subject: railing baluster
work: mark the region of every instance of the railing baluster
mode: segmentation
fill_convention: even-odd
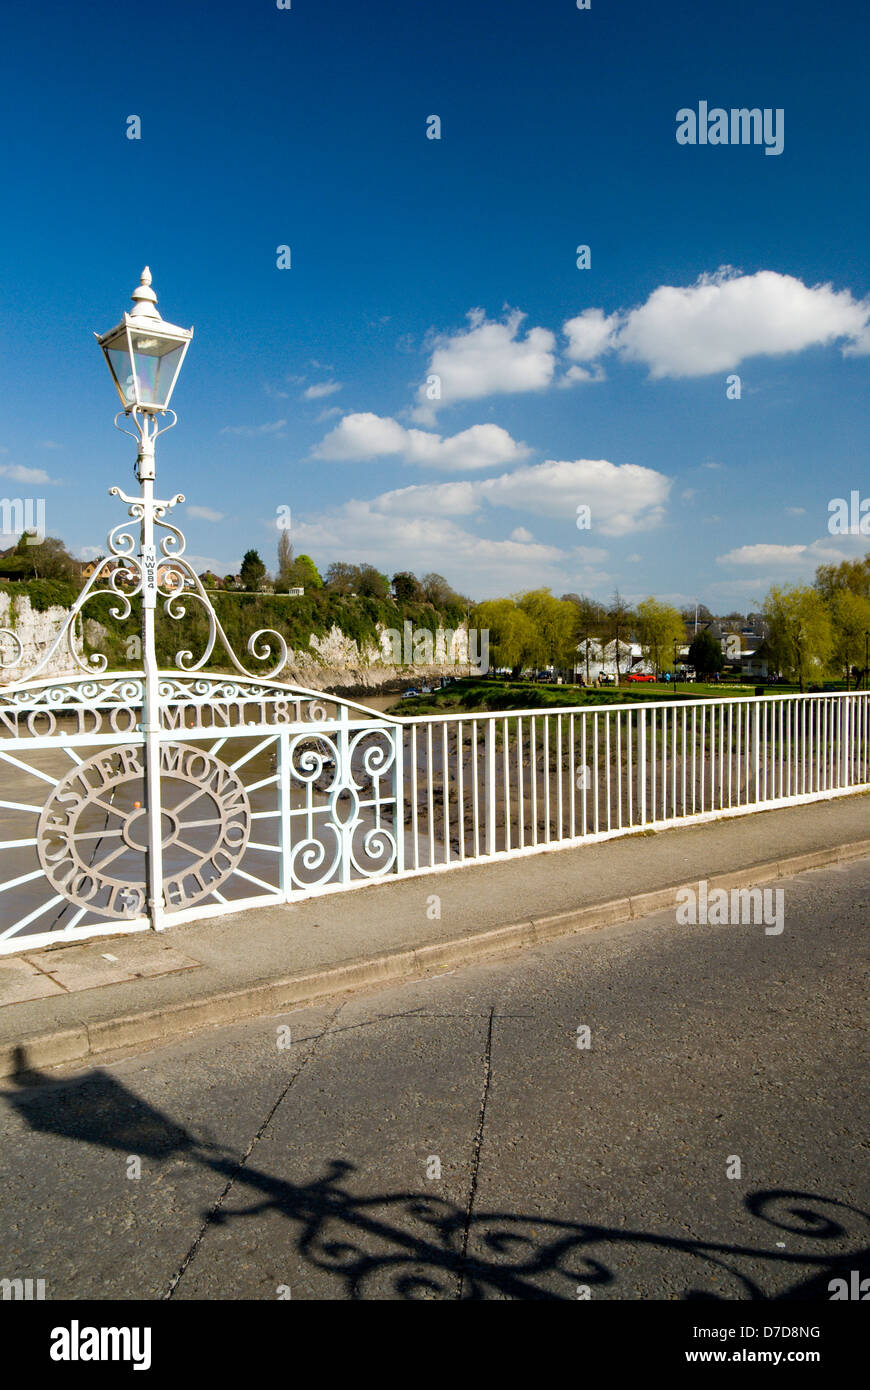
[[[480,857],[479,812],[479,781],[478,758],[478,721],[475,717],[472,721],[471,750],[471,768],[473,780],[473,804],[472,808],[473,816],[473,833],[474,853],[475,857]]]
[[[594,771],[594,808],[595,834],[599,834],[599,731],[598,727],[599,713],[596,709],[593,715],[593,741]]]
[[[517,767],[518,803],[519,848],[525,848],[525,808],[524,785],[524,772],[523,767],[524,751],[522,727],[523,723],[522,716],[517,719]]]
[[[576,825],[575,806],[577,767],[575,753],[575,716],[572,712],[568,717],[569,746],[568,759],[570,794],[569,800],[570,812],[569,838],[574,839],[576,835]]]
[[[463,766],[464,753],[463,748],[463,721],[459,720],[456,729],[458,772],[457,796],[460,857],[463,862],[466,858],[465,841],[465,812]]]
[[[411,766],[411,796],[412,800],[411,813],[411,826],[413,853],[413,866],[415,870],[420,868],[419,859],[418,794],[418,785],[417,724],[412,724],[411,729],[411,750],[410,754]]]
[[[557,815],[558,825],[556,839],[560,841],[564,838],[563,815],[563,775],[562,760],[563,756],[562,749],[562,714],[556,714],[557,730],[556,774],[557,800]]]
[[[503,720],[503,772],[504,784],[503,789],[505,836],[505,850],[509,851],[512,847],[511,824],[510,788],[509,755],[508,720],[506,716]]]
[[[434,817],[434,764],[433,723],[428,723],[427,728],[427,787],[429,838],[429,868],[435,867],[435,840]]]

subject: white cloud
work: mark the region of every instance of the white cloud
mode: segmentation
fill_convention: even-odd
[[[293,531],[299,547],[326,558],[338,555],[351,562],[372,561],[387,572],[409,568],[421,574],[431,570],[444,573],[457,588],[476,595],[509,593],[521,588],[545,585],[562,590],[571,571],[565,552],[554,546],[514,540],[487,539],[432,509],[420,514],[397,515],[390,494],[364,502],[354,501],[308,522],[296,521]],[[421,487],[421,495],[432,490]]]
[[[40,468],[30,468],[22,465],[6,464],[0,464],[0,475],[8,477],[11,481],[30,484],[49,485],[59,485],[57,480],[51,478],[46,471]]]
[[[565,355],[575,362],[593,362],[613,346],[620,322],[618,313],[606,317],[602,310],[597,308],[590,308],[564,323],[563,331],[570,341]]]
[[[680,493],[681,500],[690,501],[697,495],[697,490],[693,488],[687,488]]]
[[[765,269],[745,276],[727,265],[687,286],[659,285],[642,305],[607,316],[600,308],[590,308],[562,324],[568,340],[565,357],[575,363],[596,363],[607,352],[617,351],[623,360],[645,364],[653,378],[695,377],[733,370],[753,356],[773,356],[841,342],[844,355],[870,354],[870,299],[856,300],[848,290],[837,291],[829,284],[809,286],[796,277]],[[559,384],[599,378],[584,374],[584,369],[570,368]]]
[[[314,400],[326,397],[335,393],[342,389],[342,383],[333,380],[329,380],[324,382],[312,384],[303,393],[303,398],[307,400]]]
[[[764,543],[742,546],[716,558],[716,563],[720,565],[733,565],[741,567],[766,567],[769,573],[803,571],[808,575],[818,566],[824,564],[838,564],[847,559],[861,558],[867,549],[867,537],[859,535],[827,535],[806,544],[786,545]]]
[[[205,506],[189,505],[186,510],[188,515],[194,518],[211,522],[218,522],[224,519],[224,513]]]
[[[548,461],[480,482],[476,486],[480,496],[493,505],[507,506],[528,513],[574,521],[581,503],[591,508],[591,533],[613,536],[654,528],[662,521],[671,483],[665,475],[638,465],[616,465],[606,460],[579,460],[570,461]]]
[[[483,502],[531,514],[575,521],[579,504],[590,506],[592,531],[611,536],[652,528],[661,523],[672,481],[664,475],[642,466],[580,459],[572,461],[546,461],[475,482],[465,481],[444,489],[428,488],[430,499],[440,495],[452,512],[474,510]],[[315,448],[313,456],[330,460],[361,459],[393,455],[412,463],[429,465],[446,471],[479,469],[521,460],[529,451],[496,425],[475,426],[449,438],[403,427],[394,420],[369,414],[348,416]],[[422,493],[422,489],[412,487],[385,494],[407,510]]]
[[[376,500],[377,510],[394,516],[469,515],[480,509],[473,482],[463,480],[438,484],[413,485],[381,494]],[[371,504],[351,502],[347,505],[367,507]]]
[[[581,543],[567,549],[537,541],[525,526],[513,527],[506,539],[483,536],[472,520],[487,498],[485,480],[458,480],[444,483],[415,485],[383,493],[369,500],[354,499],[333,510],[305,520],[294,515],[294,541],[325,564],[337,555],[352,562],[369,561],[388,571],[410,568],[420,574],[432,569],[446,574],[455,586],[476,596],[512,593],[519,589],[547,586],[560,593],[570,590],[587,591],[612,585],[612,576],[601,567],[607,559],[607,550]]]
[[[606,379],[606,374],[598,363],[589,368],[573,365],[559,378],[556,384],[562,388],[570,387],[576,383],[600,382]]]
[[[790,567],[803,562],[807,551],[807,545],[761,544],[742,546],[716,558],[716,563],[721,565],[730,564],[744,566],[763,566]]]
[[[870,324],[866,324],[843,349],[844,356],[860,356],[870,354]]]
[[[330,432],[312,452],[315,457],[335,461],[363,460],[386,455],[402,455],[408,431],[393,418],[381,417],[369,412],[346,415],[335,429]]]
[[[526,446],[513,440],[507,431],[494,424],[475,425],[453,436],[447,437],[413,428],[409,430],[390,417],[380,417],[372,413],[359,413],[346,416],[313,450],[313,457],[333,461],[365,460],[377,457],[395,456],[407,463],[437,468],[445,471],[478,470],[522,461],[530,453]]]
[[[426,381],[419,386],[414,417],[420,423],[432,424],[437,409],[444,405],[501,394],[542,390],[550,386],[554,378],[556,339],[550,330],[532,327],[522,336],[519,332],[525,315],[517,310],[511,311],[503,321],[488,320],[483,310],[475,309],[468,314],[470,329],[436,336],[426,375],[439,377],[441,396],[436,402],[428,399]]]
[[[806,509],[802,507],[788,507],[785,509],[787,515],[795,516],[804,515],[806,511]]]
[[[623,359],[646,364],[653,378],[701,376],[735,369],[743,360],[759,355],[779,355],[848,339],[853,352],[870,350],[865,344],[870,303],[855,300],[848,290],[835,291],[830,284],[809,287],[795,277],[767,270],[744,276],[725,266],[714,274],[702,275],[692,287],[659,286],[644,304],[626,314],[616,340]]]
[[[222,428],[221,433],[250,437],[262,435],[277,434],[284,430],[287,423],[286,419],[281,419],[276,421],[264,423],[257,426],[226,426]]]

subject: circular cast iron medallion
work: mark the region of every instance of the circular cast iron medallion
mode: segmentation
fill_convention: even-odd
[[[142,914],[148,894],[146,868],[149,839],[149,820],[145,789],[144,746],[130,745],[110,749],[81,762],[59,781],[43,809],[37,831],[37,853],[48,881],[71,902],[110,917],[131,918]],[[212,755],[188,744],[162,743],[160,751],[160,785],[164,899],[167,909],[186,907],[208,896],[231,876],[245,852],[251,825],[250,805],[244,785],[236,773]]]

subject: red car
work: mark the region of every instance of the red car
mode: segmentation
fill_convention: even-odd
[[[653,674],[649,674],[637,672],[628,673],[627,680],[629,682],[655,682],[656,678]]]

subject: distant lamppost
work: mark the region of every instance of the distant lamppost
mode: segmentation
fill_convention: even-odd
[[[804,654],[803,650],[804,644],[804,630],[799,623],[796,630],[795,644],[798,664],[798,671],[800,692],[804,694],[804,664],[803,666]]]
[[[678,650],[678,639],[674,639],[673,643],[674,651],[674,688],[675,694],[677,689],[677,672]]]
[[[152,921],[157,921],[163,906],[163,828],[159,795],[160,773],[159,674],[155,642],[155,616],[163,569],[171,569],[171,560],[159,567],[153,526],[182,498],[182,494],[164,502],[154,498],[155,463],[154,448],[156,437],[177,422],[169,404],[193,331],[165,322],[156,308],[157,297],[151,286],[151,273],[146,266],[132,296],[134,307],[110,332],[96,336],[123,406],[114,424],[137,441],[136,478],[140,485],[140,498],[129,497],[116,487],[110,490],[131,506],[131,516],[140,520],[140,545],[135,572],[129,571],[142,597],[143,713],[142,731],[145,737],[145,786],[147,822],[147,895]],[[118,423],[121,414],[133,423],[135,434]],[[168,414],[172,417],[167,425],[158,428],[157,417]]]

